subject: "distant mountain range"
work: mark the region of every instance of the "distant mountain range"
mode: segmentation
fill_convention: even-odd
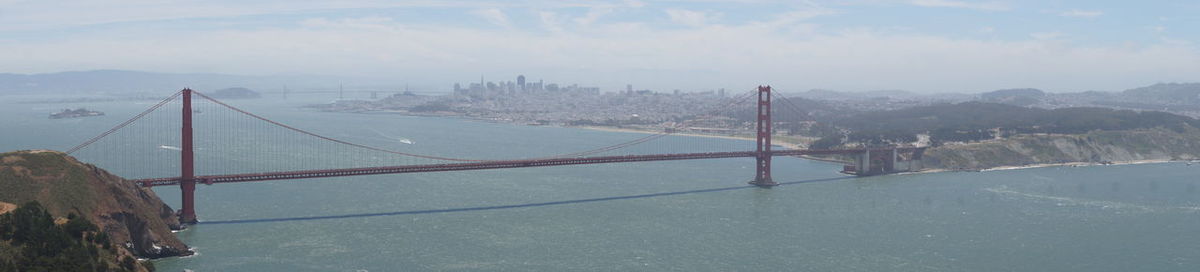
[[[1146,97],[1166,101],[1172,101],[1182,103],[1189,103],[1193,104],[1200,103],[1200,83],[1161,83],[1153,85],[1124,91],[1122,94],[1127,96]]]
[[[292,88],[315,87],[334,87],[343,82],[352,82],[363,85],[364,80],[353,80],[344,78],[325,76],[249,76],[197,73],[180,74],[170,73],[159,73],[121,70],[94,70],[92,71],[77,71],[29,75],[23,74],[0,73],[0,94],[15,94],[51,93],[60,94],[89,93],[138,93],[172,91],[187,87],[200,90],[212,90],[236,86],[265,90],[279,89],[286,85]]]

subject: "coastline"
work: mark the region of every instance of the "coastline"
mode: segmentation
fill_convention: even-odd
[[[920,171],[911,173],[929,173],[952,172],[986,172],[995,171],[1016,170],[1055,167],[1080,167],[1099,166],[1122,165],[1154,164],[1161,163],[1184,162],[1183,160],[1161,159],[1151,159],[1149,160],[1115,161],[1106,163],[1090,162],[1078,162],[1052,163],[1034,164],[1018,166],[1002,166],[979,169],[956,169],[934,168],[924,169]]]
[[[1126,165],[1160,163],[1179,162],[1183,160],[1161,159],[1152,159],[1148,160],[1116,161],[1106,163],[1092,162],[1076,162],[1035,164],[1015,166],[1001,166],[978,169],[960,169],[930,168],[912,172],[903,172],[894,174],[921,174],[951,172],[976,172],[1014,170],[1054,167],[1078,167],[1112,165]],[[362,114],[393,114],[420,117],[446,117],[467,120],[530,126],[529,124],[524,124],[503,120],[464,115],[431,113],[423,114],[401,111],[369,111],[367,112],[356,112]],[[598,131],[646,134],[659,134],[663,132],[643,129],[596,126],[555,126],[565,128],[577,128]],[[755,137],[745,136],[721,135],[690,133],[671,133],[671,135],[690,137],[700,137],[747,141],[755,141]],[[831,163],[844,164],[849,162],[810,156],[793,156],[795,157],[815,161]],[[800,144],[776,141],[771,144],[789,149],[801,149],[806,148]]]

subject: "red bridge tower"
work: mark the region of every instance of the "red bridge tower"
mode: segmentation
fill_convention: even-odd
[[[192,224],[197,222],[194,207],[194,192],[196,186],[194,176],[194,157],[192,119],[192,110],[191,101],[192,89],[183,89],[182,94],[183,103],[182,108],[181,169],[180,187],[182,194],[181,200],[182,204],[182,208],[179,212],[179,219],[181,224]]]
[[[771,86],[758,86],[757,118],[756,161],[756,178],[749,183],[755,185],[762,187],[770,187],[779,185],[771,179],[771,161],[772,157],[771,148],[772,124],[771,117]]]

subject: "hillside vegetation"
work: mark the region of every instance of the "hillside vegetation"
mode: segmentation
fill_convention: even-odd
[[[1194,160],[1200,158],[1200,129],[1190,127],[1181,132],[1163,128],[1116,131],[1094,131],[1082,134],[1070,135],[1055,134],[1051,135],[1020,135],[998,140],[964,144],[944,145],[928,149],[925,154],[925,166],[931,168],[958,170],[974,170],[1008,166],[1020,166],[1040,164],[1056,164],[1076,162],[1102,163],[1175,160]]]
[[[24,204],[37,201],[40,208],[57,220],[75,216],[95,225],[98,232],[104,233],[113,244],[117,255],[121,257],[157,258],[192,254],[185,245],[170,231],[179,228],[178,220],[173,210],[162,202],[151,190],[139,187],[102,169],[81,162],[60,152],[48,151],[20,151],[0,154],[0,202]]]
[[[1030,108],[994,103],[966,102],[957,104],[941,104],[888,111],[871,112],[842,117],[826,121],[851,131],[846,136],[836,135],[824,141],[821,145],[832,146],[847,143],[869,145],[883,145],[895,143],[908,143],[916,141],[919,135],[926,134],[934,146],[951,142],[972,142],[1025,134],[1082,134],[1094,131],[1114,131],[1156,129],[1161,128],[1181,133],[1190,127],[1200,127],[1200,120],[1164,112],[1119,110],[1100,108],[1074,108],[1048,109]]]
[[[98,230],[97,226],[85,218],[72,213],[65,219],[56,220],[37,201],[27,203],[13,210],[0,214],[0,272],[33,271],[154,271],[153,265],[147,262],[139,263],[132,257],[127,255],[123,256],[117,250],[107,233]]]

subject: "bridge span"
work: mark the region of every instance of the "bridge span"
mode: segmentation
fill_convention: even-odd
[[[819,150],[803,149],[773,150],[772,137],[775,133],[772,117],[772,91],[770,86],[759,86],[756,90],[746,93],[719,110],[727,110],[738,103],[757,96],[754,149],[745,151],[744,146],[730,151],[725,150],[700,152],[696,149],[682,150],[673,149],[650,152],[660,154],[599,155],[662,138],[673,133],[674,129],[625,142],[586,151],[527,159],[484,160],[455,158],[405,152],[362,145],[324,136],[280,123],[232,106],[190,89],[184,89],[119,125],[67,151],[68,154],[87,147],[129,125],[179,98],[179,119],[168,118],[170,123],[179,120],[179,176],[137,179],[130,180],[141,186],[179,186],[182,194],[179,216],[183,223],[195,223],[194,198],[196,184],[212,184],[370,175],[558,166],[726,158],[755,158],[755,176],[749,183],[763,188],[778,185],[771,177],[771,158],[778,156],[821,156],[835,155],[850,162],[843,168],[844,173],[862,176],[919,170],[924,147],[880,147]],[[230,111],[216,116],[231,116],[253,120],[259,126],[272,128],[319,142],[353,149],[354,155],[363,152],[380,152],[396,156],[426,160],[421,162],[398,165],[348,168],[336,168],[325,166],[308,166],[296,168],[305,170],[267,171],[243,173],[196,175],[193,115],[201,112],[193,108],[193,95],[206,99],[215,109]],[[208,127],[205,135],[211,136],[214,131],[227,127],[222,120],[209,120],[209,124],[222,124],[218,127]],[[796,106],[784,97],[779,97],[796,112]],[[131,135],[133,139],[148,134],[159,134],[158,130],[148,133]],[[701,116],[727,116],[714,111]],[[279,141],[270,138],[258,140]],[[204,116],[213,116],[206,111]]]
[[[416,165],[352,168],[251,173],[224,175],[204,175],[194,176],[193,180],[198,183],[210,184],[315,178],[321,178],[366,175],[476,170],[577,165],[681,160],[757,157],[758,153],[754,151],[744,151],[740,152],[719,152],[645,155],[606,156],[576,158],[563,158],[487,161],[483,162]],[[877,148],[873,149],[792,150],[771,151],[771,156],[839,155],[855,155],[872,153],[885,154],[896,152],[911,153],[921,148]],[[180,185],[181,177],[138,179],[132,181],[144,187]],[[872,173],[864,172],[860,173],[849,171],[850,174],[869,175]],[[895,163],[885,159],[884,162]],[[881,174],[885,172],[874,173]]]

